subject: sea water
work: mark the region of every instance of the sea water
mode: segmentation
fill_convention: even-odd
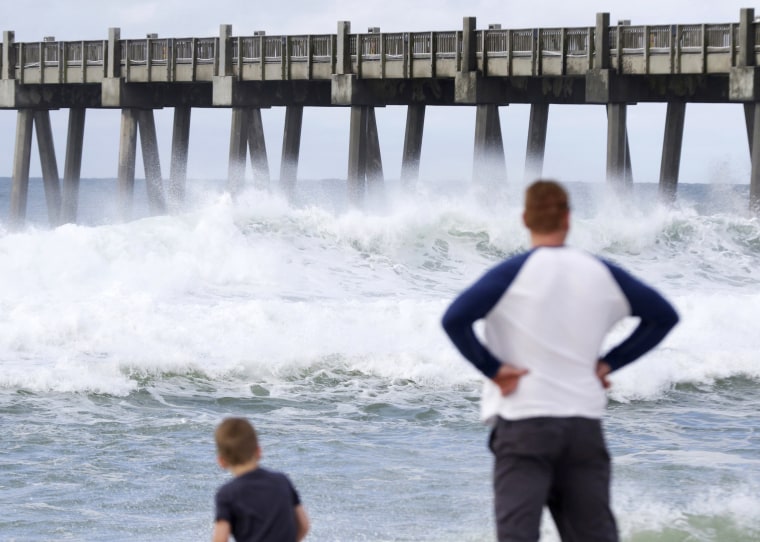
[[[211,538],[214,492],[229,476],[216,465],[212,431],[224,416],[247,416],[259,430],[265,466],[288,473],[312,518],[311,541],[494,541],[487,429],[478,422],[479,374],[455,351],[440,328],[440,317],[455,295],[502,259],[526,249],[528,240],[520,222],[522,185],[491,191],[465,183],[421,183],[409,192],[389,182],[385,192],[358,210],[346,204],[345,181],[301,181],[292,202],[275,192],[250,189],[233,199],[216,183],[190,182],[188,206],[165,216],[149,216],[139,182],[132,221],[120,221],[115,180],[82,180],[79,224],[48,228],[41,180],[31,181],[27,228],[15,232],[7,224],[10,180],[1,179],[0,192],[0,541],[72,540],[197,541]],[[574,218],[569,243],[612,260],[658,288],[677,307],[682,321],[657,349],[613,376],[606,427],[614,467],[613,502],[623,541],[760,541],[760,222],[747,212],[747,185],[681,185],[676,206],[659,205],[656,184],[637,184],[623,203],[602,184],[570,183]],[[624,321],[611,332],[606,348],[625,336],[636,322]],[[558,540],[551,521],[545,517],[542,540]]]

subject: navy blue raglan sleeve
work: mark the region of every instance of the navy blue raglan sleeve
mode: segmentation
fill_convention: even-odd
[[[463,356],[487,377],[491,378],[497,373],[502,362],[493,356],[479,340],[476,335],[473,327],[475,322],[485,317],[504,294],[531,253],[527,252],[503,262],[491,270],[454,300],[445,313],[442,322],[444,329],[453,343]]]
[[[604,262],[608,267],[627,299],[631,308],[631,315],[640,318],[640,323],[628,338],[608,352],[603,358],[613,371],[625,366],[655,347],[670,331],[677,324],[679,317],[672,305],[655,290],[638,280],[622,269],[608,262]]]

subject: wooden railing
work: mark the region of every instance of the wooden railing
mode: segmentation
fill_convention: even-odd
[[[622,73],[691,73],[689,55],[702,55],[693,69],[711,73],[726,73],[733,66],[740,47],[738,37],[739,23],[609,27],[610,65]],[[520,29],[490,29],[476,32],[476,53],[479,65],[487,76],[538,75],[581,75],[593,65],[595,27]],[[456,72],[463,50],[462,31],[383,33],[351,34],[348,39],[353,71],[363,77],[424,77],[426,73],[408,69],[394,71],[384,68],[396,62],[411,64],[427,62],[437,67],[427,76],[450,77]],[[89,69],[92,73],[87,82],[94,82],[100,75],[96,68],[106,64],[108,41],[92,41],[12,43],[11,59],[15,64],[15,76],[22,83],[57,82],[75,82],[86,79],[71,76],[64,71]],[[336,65],[336,35],[312,35],[278,36],[256,35],[231,38],[233,74],[239,75],[247,66],[272,64],[293,65],[318,63]],[[121,76],[131,78],[140,70],[165,67],[167,71],[177,72],[184,65],[193,65],[193,77],[200,77],[195,67],[205,65],[219,66],[219,38],[148,38],[133,40],[119,40]],[[289,67],[277,72],[276,78],[305,78]],[[754,54],[760,53],[760,24],[753,24]],[[306,78],[325,79],[333,71],[313,71],[309,69]],[[61,72],[58,78],[33,73],[46,71]],[[373,63],[384,65],[383,69],[372,70]],[[668,57],[668,63],[658,61],[656,57]],[[260,70],[263,78],[268,74],[262,66]]]

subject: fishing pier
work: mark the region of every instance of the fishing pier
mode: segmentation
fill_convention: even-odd
[[[231,25],[221,25],[219,36],[203,38],[166,38],[122,39],[118,28],[108,29],[108,40],[16,42],[13,31],[5,31],[0,49],[0,108],[18,111],[12,175],[10,222],[19,226],[25,221],[33,131],[36,131],[50,224],[76,222],[86,110],[106,108],[122,110],[117,174],[122,211],[127,219],[132,205],[138,133],[151,208],[157,213],[183,201],[192,108],[231,108],[228,188],[232,194],[242,189],[249,154],[256,185],[268,186],[270,177],[260,109],[286,107],[279,184],[287,194],[296,183],[304,107],[351,107],[347,188],[351,201],[360,204],[367,189],[383,181],[383,169],[374,108],[399,104],[408,107],[400,176],[403,183],[414,183],[418,175],[426,106],[473,106],[476,114],[473,177],[477,182],[502,182],[507,177],[498,107],[514,103],[531,104],[526,149],[526,179],[541,176],[550,104],[595,104],[607,107],[607,179],[622,191],[632,183],[626,124],[627,106],[641,102],[667,103],[659,186],[664,200],[676,198],[686,103],[734,103],[743,105],[751,157],[750,207],[760,209],[760,23],[755,22],[754,9],[741,9],[738,22],[721,24],[653,25],[610,24],[609,13],[598,13],[592,27],[503,29],[498,24],[479,30],[473,17],[464,17],[461,29],[444,32],[384,32],[372,27],[365,33],[352,33],[349,21],[338,22],[336,34],[271,36],[259,31],[250,36],[233,36]],[[174,107],[171,160],[167,180],[162,179],[153,110]],[[59,176],[49,111],[68,108],[69,116],[63,175]]]

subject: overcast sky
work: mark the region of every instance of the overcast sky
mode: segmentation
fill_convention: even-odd
[[[33,2],[0,1],[0,24],[3,30],[15,30],[16,42],[37,41],[48,35],[60,40],[91,40],[107,38],[109,27],[120,27],[122,39],[144,38],[147,33],[158,33],[160,37],[209,37],[218,35],[220,24],[233,24],[233,35],[251,35],[254,30],[265,30],[269,34],[312,34],[335,33],[338,20],[349,20],[355,33],[376,25],[387,32],[461,29],[463,16],[476,16],[479,30],[494,22],[508,28],[594,26],[596,12],[609,11],[612,22],[628,18],[635,24],[738,23],[740,8],[757,6],[732,0],[701,0],[604,2],[592,0],[561,1],[449,0],[389,0],[368,2],[359,0],[288,1],[178,0],[40,0]],[[749,157],[742,105],[687,105],[681,172],[682,182],[749,182]],[[546,150],[545,175],[568,181],[601,181],[605,176],[606,114],[603,106],[551,106]],[[471,174],[475,110],[469,107],[427,108],[420,173],[424,180],[469,178]],[[345,178],[347,167],[349,109],[308,109],[305,109],[298,178]],[[194,110],[192,115],[188,177],[193,178],[225,178],[229,142],[230,110]],[[664,104],[641,104],[629,107],[628,124],[635,181],[658,181],[665,108]],[[82,177],[116,177],[120,118],[117,110],[87,111]],[[529,109],[525,104],[500,108],[509,179],[522,181]],[[389,107],[376,109],[385,177],[399,178],[406,108]],[[263,110],[267,149],[272,177],[278,179],[284,108]],[[0,177],[11,176],[16,118],[15,111],[0,111]],[[155,112],[163,176],[168,176],[172,110]],[[60,173],[62,169],[68,111],[51,112]],[[41,176],[35,141],[30,169],[32,177]],[[138,177],[142,177],[142,163],[138,149]]]

